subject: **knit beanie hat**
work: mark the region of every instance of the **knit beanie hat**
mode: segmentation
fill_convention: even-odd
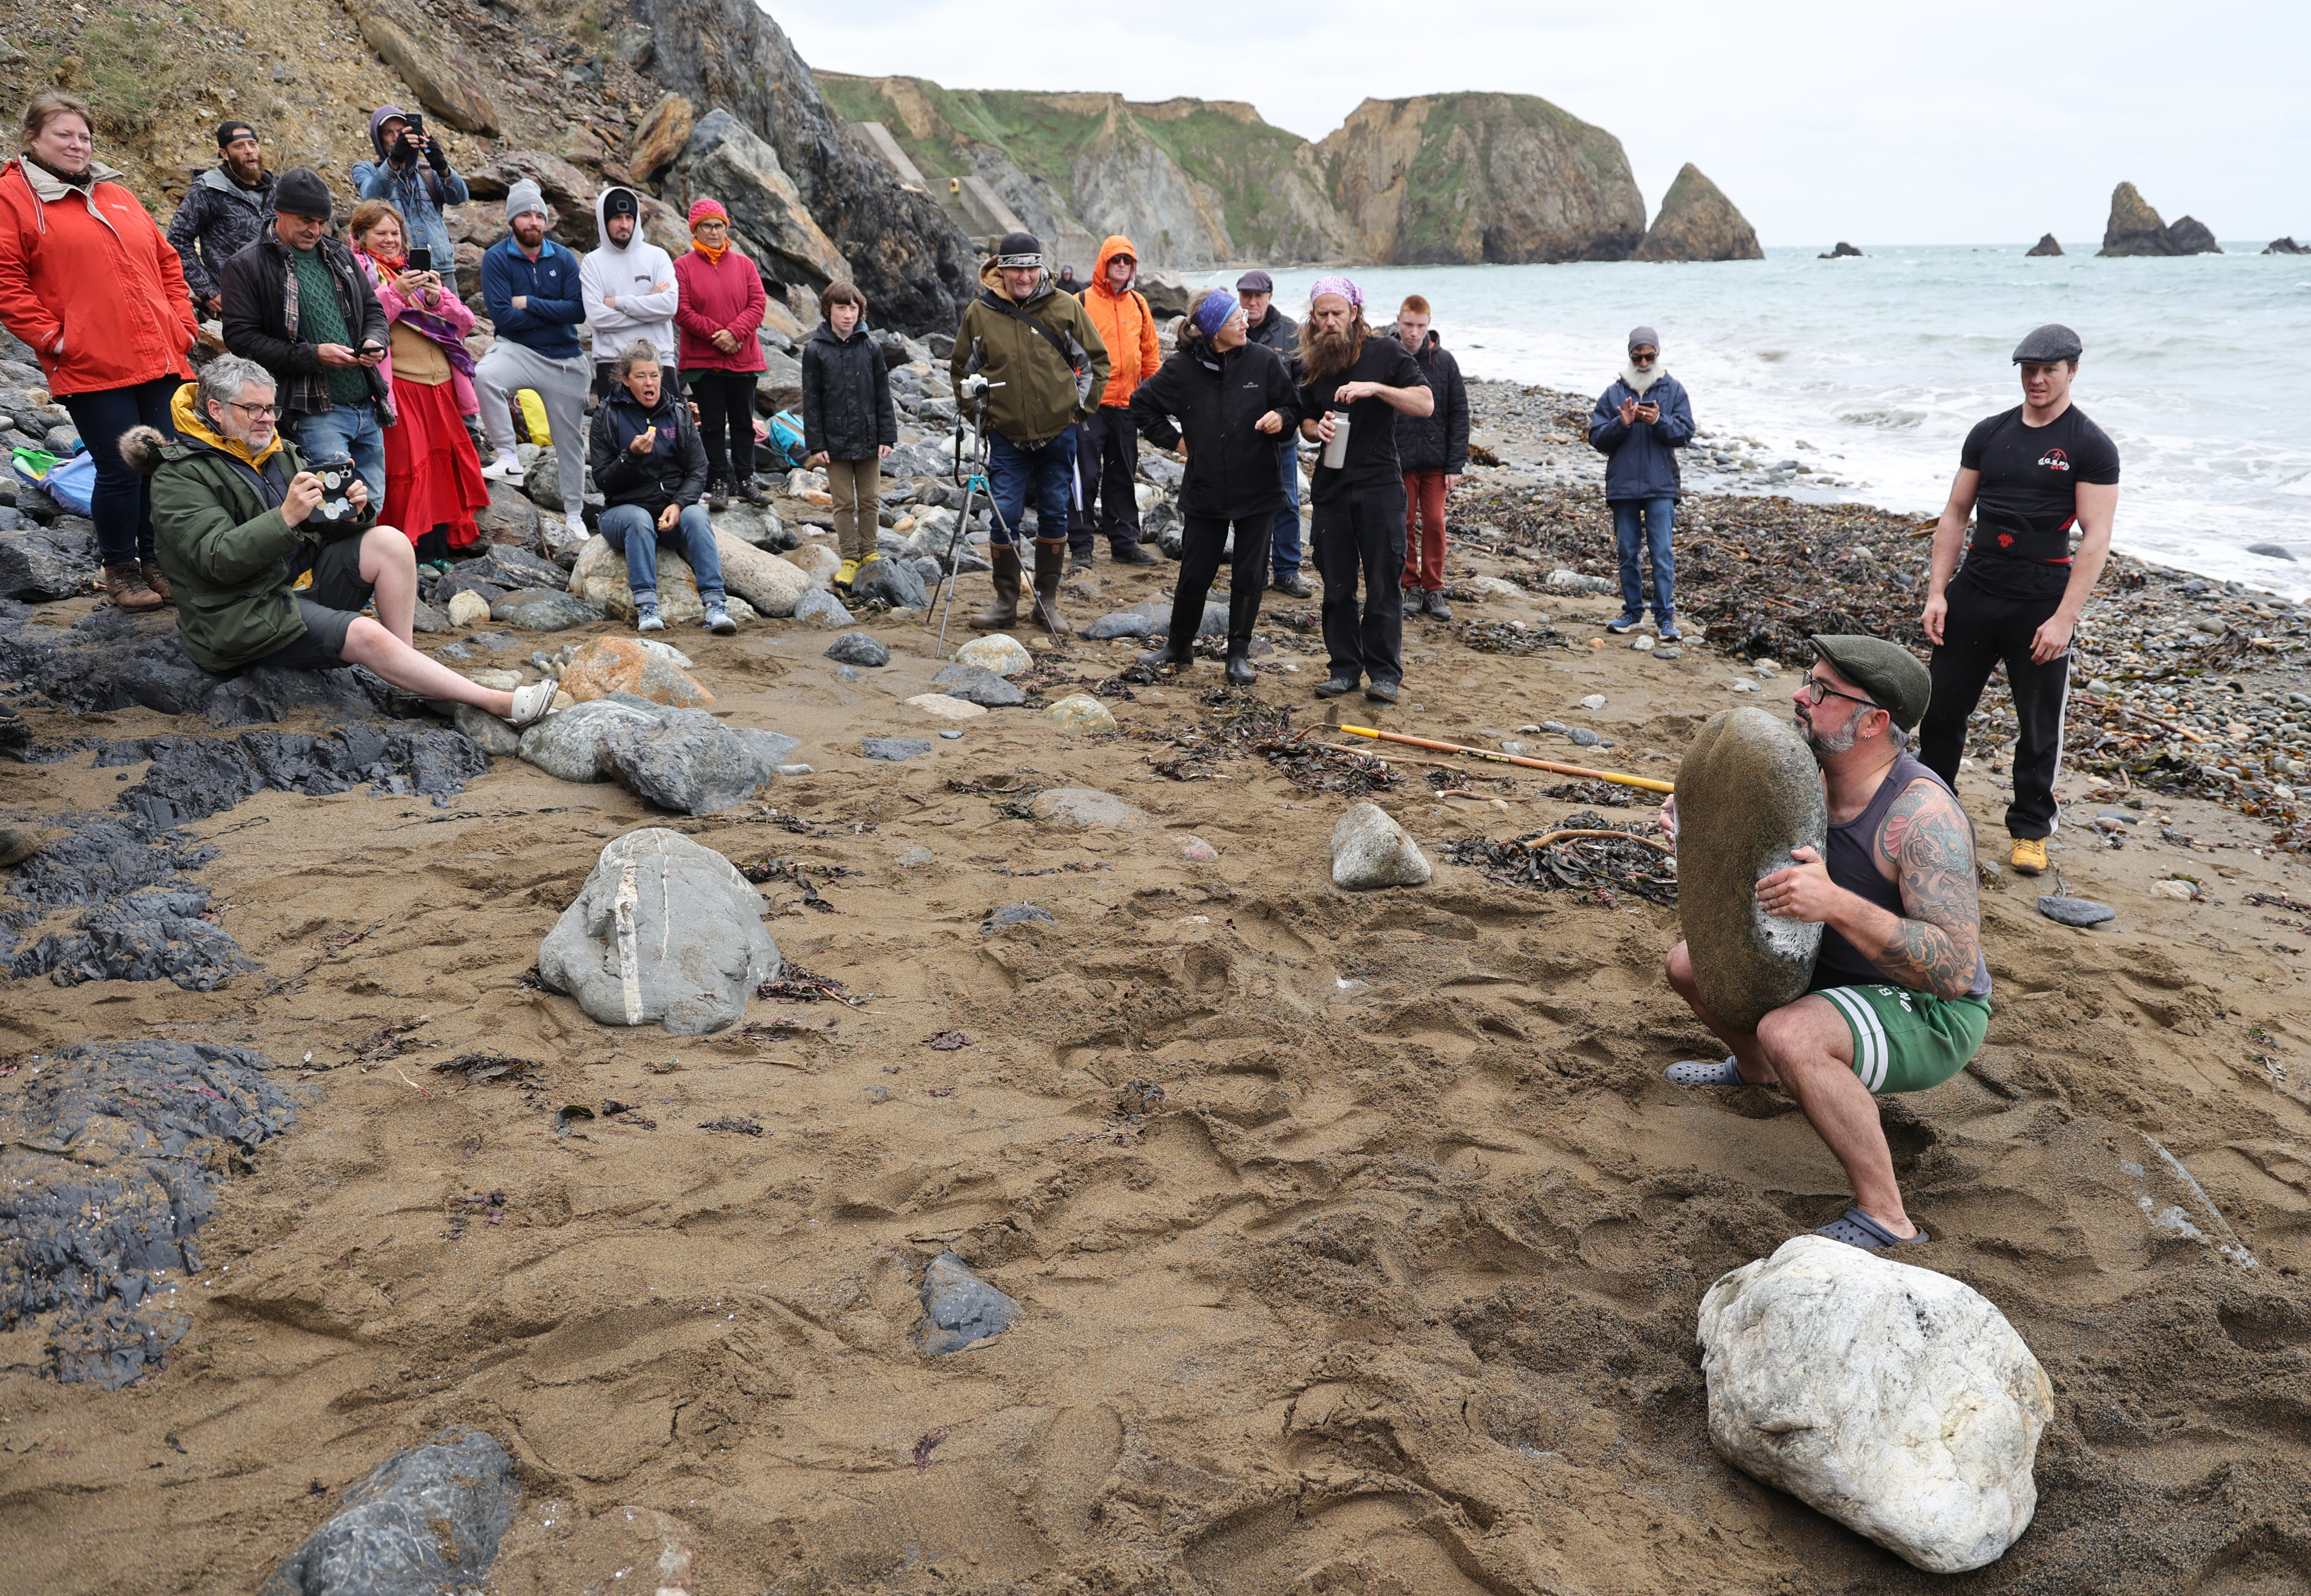
[[[333,201],[326,182],[310,168],[298,167],[283,173],[275,187],[274,206],[276,213],[327,221],[333,215]]]
[[[550,217],[550,213],[539,185],[533,179],[522,178],[510,185],[505,204],[504,217],[509,223],[527,213],[535,213]]]
[[[693,232],[702,219],[710,217],[720,219],[727,223],[728,219],[727,209],[718,201],[711,198],[702,198],[693,202],[687,213],[687,221]]]

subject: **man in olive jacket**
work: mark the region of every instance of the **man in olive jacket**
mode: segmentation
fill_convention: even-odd
[[[1067,559],[1068,510],[1075,486],[1075,423],[1092,414],[1111,375],[1108,351],[1080,301],[1053,288],[1038,240],[1025,232],[1007,234],[981,276],[982,291],[964,313],[950,364],[959,405],[972,414],[975,379],[985,379],[983,423],[990,438],[990,490],[997,520],[990,553],[996,600],[971,623],[980,630],[1005,630],[1016,623],[1022,574],[1015,541],[1033,487],[1037,511],[1034,619],[1055,636],[1071,632],[1055,603]]]
[[[142,426],[122,436],[123,460],[151,478],[157,556],[176,594],[181,641],[195,664],[220,674],[261,666],[316,672],[362,664],[389,683],[424,697],[473,706],[519,726],[540,719],[553,701],[553,682],[534,683],[512,694],[484,690],[410,646],[417,585],[413,544],[392,526],[374,526],[365,485],[351,472],[334,490],[275,429],[276,392],[271,373],[252,360],[224,355],[177,393],[171,415],[179,440]],[[358,613],[374,600],[377,620]],[[295,585],[310,570],[310,586]]]

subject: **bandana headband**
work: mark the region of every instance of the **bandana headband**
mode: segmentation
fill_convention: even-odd
[[[1238,298],[1225,288],[1216,288],[1210,291],[1197,308],[1193,320],[1199,334],[1208,338],[1213,336],[1235,312],[1239,305]]]
[[[1361,291],[1353,281],[1344,275],[1331,275],[1318,280],[1311,291],[1311,301],[1329,294],[1337,294],[1347,299],[1353,308],[1361,310],[1365,302]]]

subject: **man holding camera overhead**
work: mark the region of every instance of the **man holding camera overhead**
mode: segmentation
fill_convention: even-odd
[[[367,488],[370,505],[383,508],[386,476],[381,411],[390,394],[379,365],[388,352],[388,323],[363,273],[347,246],[327,235],[334,203],[326,184],[313,169],[297,167],[283,174],[275,188],[274,221],[258,240],[227,261],[222,273],[222,325],[226,348],[271,371],[277,386],[283,426],[311,462],[350,459]]]
[[[448,230],[444,213],[448,207],[467,203],[471,195],[465,179],[455,172],[420,114],[385,104],[371,117],[370,133],[378,160],[354,163],[352,173],[357,195],[363,199],[381,199],[392,204],[404,214],[406,246],[429,251],[432,267],[454,284],[456,263],[455,244]]]

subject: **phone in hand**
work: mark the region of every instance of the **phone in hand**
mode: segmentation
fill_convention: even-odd
[[[426,131],[423,114],[412,112],[406,119],[406,130],[409,134],[423,137]]]
[[[412,247],[407,251],[406,268],[412,272],[429,272],[434,269],[431,247]]]

